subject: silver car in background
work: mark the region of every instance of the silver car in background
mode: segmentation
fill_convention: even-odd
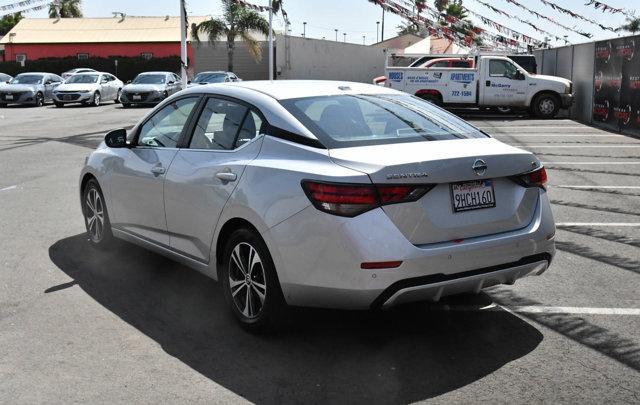
[[[85,105],[98,106],[105,101],[113,101],[118,104],[124,83],[111,74],[102,72],[91,72],[89,73],[79,73],[70,77],[53,92],[53,100],[56,107],[62,107],[66,104],[79,103]]]
[[[13,77],[7,74],[1,73],[0,74],[0,84],[7,83],[13,79]]]
[[[79,73],[88,73],[97,72],[96,70],[89,68],[76,68],[65,72],[61,74],[62,78],[66,80],[72,76]]]
[[[52,100],[53,91],[64,81],[60,76],[50,73],[35,72],[33,73],[23,73],[18,75],[6,84],[0,86],[0,107],[5,107],[10,104],[16,104],[38,106],[42,106],[47,102]]]
[[[240,323],[250,331],[276,325],[286,305],[355,309],[389,307],[408,302],[439,299],[446,295],[478,291],[497,284],[512,284],[520,278],[545,272],[555,253],[555,227],[545,186],[546,171],[534,154],[500,142],[448,112],[418,98],[387,88],[357,83],[310,81],[259,81],[196,87],[180,92],[159,105],[130,131],[113,130],[88,158],[80,177],[80,197],[90,244],[106,246],[114,236],[156,251],[221,281],[227,302]]]
[[[196,75],[193,80],[188,82],[188,87],[192,87],[200,85],[213,84],[218,83],[239,82],[243,80],[239,78],[233,73],[225,71],[208,71],[206,72],[201,72]]]
[[[122,90],[121,101],[122,105],[126,108],[136,104],[157,104],[182,89],[182,82],[180,77],[173,73],[169,72],[146,72],[138,75],[132,82],[127,84]]]

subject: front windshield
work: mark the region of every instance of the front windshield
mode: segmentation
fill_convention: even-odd
[[[164,84],[166,80],[166,76],[164,75],[153,75],[147,74],[149,75],[139,75],[134,79],[132,83],[135,84]]]
[[[283,106],[303,123],[326,147],[333,148],[394,143],[480,138],[485,138],[487,135],[453,115],[425,101],[411,95],[342,95],[294,99],[282,101]]]
[[[193,81],[193,82],[198,83],[220,83],[225,82],[226,76],[226,74],[222,73],[201,73],[197,75],[196,75]]]
[[[77,75],[72,76],[68,79],[67,79],[66,83],[87,84],[97,83],[99,76],[97,75],[79,74],[75,74]]]
[[[19,75],[12,80],[11,80],[10,84],[42,84],[43,82],[43,76],[41,75]]]

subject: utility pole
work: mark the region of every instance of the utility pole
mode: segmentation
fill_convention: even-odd
[[[384,29],[385,21],[385,9],[383,5],[382,10],[382,26],[381,37],[381,41],[384,41],[384,33],[385,27]]]
[[[269,45],[269,80],[272,81],[274,77],[273,73],[274,67],[274,63],[273,40],[273,15],[272,0],[269,0],[269,35],[268,39]]]
[[[307,38],[306,37],[306,28],[307,22],[303,22],[303,37]]]
[[[185,0],[180,0],[180,13],[181,45],[181,71],[182,85],[184,89],[187,84],[188,80],[187,71],[188,66],[187,51],[187,22],[186,7]]]
[[[376,43],[380,42],[379,41],[379,33],[380,25],[380,21],[377,21],[376,24]]]
[[[366,43],[366,37],[364,34],[362,38],[363,38],[363,45],[367,44]]]
[[[343,33],[343,43],[346,43],[346,39],[347,33],[345,33],[347,32]]]
[[[335,40],[337,43],[338,39],[338,29],[335,29]]]

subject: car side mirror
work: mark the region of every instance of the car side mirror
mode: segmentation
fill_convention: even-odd
[[[53,82],[51,80],[47,80],[45,83],[45,85],[51,85]]]
[[[187,84],[191,84],[192,82],[190,79],[187,83]]]
[[[171,85],[175,84],[175,81],[170,81],[166,84]]]
[[[105,143],[108,147],[113,148],[123,148],[127,147],[127,130],[122,128],[113,130],[106,134],[105,139]]]

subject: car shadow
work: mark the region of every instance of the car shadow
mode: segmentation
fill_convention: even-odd
[[[519,318],[503,310],[480,311],[474,310],[446,311],[424,304],[401,307],[387,312],[347,311],[304,309],[292,309],[288,326],[276,334],[252,335],[242,330],[236,323],[227,307],[217,283],[172,261],[132,245],[117,242],[115,249],[104,252],[91,247],[83,234],[60,240],[50,247],[49,255],[54,264],[74,280],[48,289],[44,293],[55,293],[77,285],[108,310],[161,345],[164,351],[210,379],[252,402],[260,403],[303,402],[386,403],[411,402],[435,397],[476,381],[534,350],[543,339],[541,332]],[[491,301],[486,295],[455,297],[448,302],[485,305]]]

